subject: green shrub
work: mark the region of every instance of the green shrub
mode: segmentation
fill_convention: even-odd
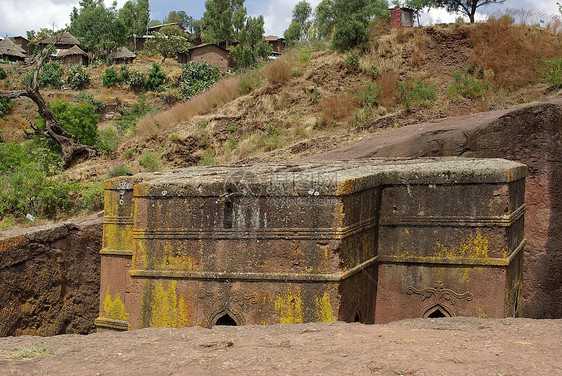
[[[243,94],[248,94],[259,87],[261,83],[261,77],[256,71],[252,71],[248,73],[241,75],[239,79],[239,83],[240,89]]]
[[[140,118],[146,114],[152,109],[151,105],[147,103],[146,95],[142,94],[137,97],[137,102],[128,109],[122,109],[123,115],[121,119],[115,121],[115,125],[119,133],[119,134],[123,134],[134,126]]]
[[[354,47],[362,43],[367,39],[368,29],[368,23],[354,18],[340,22],[335,26],[333,34],[332,43],[333,48],[343,51]]]
[[[214,155],[210,152],[209,152],[202,157],[199,163],[199,165],[204,166],[209,166],[215,164],[214,157]]]
[[[11,112],[13,108],[13,100],[10,98],[0,98],[0,118],[7,114]]]
[[[130,86],[130,88],[134,90],[139,91],[145,90],[147,85],[147,81],[146,77],[143,73],[136,71],[132,71],[134,72],[131,72],[127,81],[127,82]]]
[[[97,143],[97,145],[101,152],[105,155],[112,157],[114,154],[120,141],[120,137],[117,131],[113,127],[109,127],[101,130],[99,132]]]
[[[382,91],[382,85],[378,83],[367,83],[364,88],[363,92],[361,94],[361,99],[364,106],[368,106],[372,107],[378,104],[378,101],[381,95]]]
[[[34,141],[30,141],[22,146],[14,142],[10,143],[0,143],[0,216],[11,215],[19,217],[24,217],[28,214],[38,217],[53,217],[59,212],[67,210],[72,206],[73,199],[70,193],[76,190],[76,184],[66,183],[61,177],[49,177],[50,173],[54,172],[56,168],[55,162],[52,161],[53,155],[50,151],[42,147]]]
[[[562,56],[558,56],[550,59],[545,60],[547,67],[542,70],[541,74],[548,79],[551,85],[555,88],[562,88]]]
[[[166,75],[164,71],[162,71],[160,65],[156,63],[154,63],[148,73],[148,77],[146,81],[146,87],[148,90],[156,92],[163,91],[165,88],[164,84],[166,80]]]
[[[76,100],[80,102],[82,102],[90,104],[94,106],[95,112],[98,112],[103,106],[103,104],[99,101],[95,100],[93,94],[82,91],[76,96]]]
[[[298,49],[298,51],[299,59],[301,63],[306,63],[310,60],[311,56],[311,50],[309,46],[305,45]]]
[[[292,78],[293,77],[298,77],[302,76],[303,73],[302,70],[298,69],[293,69],[290,74]]]
[[[111,87],[120,82],[120,81],[114,68],[107,68],[103,77],[102,78],[102,83],[104,87]]]
[[[86,86],[90,83],[90,79],[87,71],[85,67],[80,64],[75,66],[71,66],[67,68],[67,75],[66,82],[69,87],[74,90],[80,90]]]
[[[72,106],[62,99],[60,99],[49,105],[50,109],[54,112],[62,126],[82,143],[88,145],[96,145],[98,136],[97,121],[99,115],[95,114],[93,105],[86,103],[80,103]],[[40,117],[38,124],[40,128],[45,128],[45,121]]]
[[[454,80],[452,84],[448,88],[449,95],[453,98],[458,95],[471,99],[475,99],[480,97],[488,90],[489,86],[488,82],[484,80],[480,80],[476,78],[469,75],[467,70],[461,70],[457,71],[452,72]]]
[[[312,92],[312,97],[311,99],[313,104],[317,103],[320,97],[319,91],[318,90],[317,85],[315,85]]]
[[[81,185],[80,189],[81,195],[80,199],[78,200],[77,207],[79,210],[92,211],[99,211],[103,209],[104,201],[104,190],[102,182],[92,182]]]
[[[419,79],[413,83],[413,81],[399,82],[397,84],[400,97],[403,104],[410,108],[414,106],[429,106],[437,97],[436,90],[436,86],[428,84]]]
[[[358,70],[359,66],[359,56],[355,51],[351,51],[346,55],[345,59],[345,63],[348,70],[352,70],[354,71]]]
[[[38,78],[38,82],[39,86],[44,87],[49,85],[55,88],[61,88],[63,81],[62,83],[63,70],[61,65],[57,62],[52,62],[52,61],[45,64],[41,70]]]
[[[121,163],[117,165],[108,170],[107,174],[107,178],[111,178],[128,175],[132,175],[132,172],[129,167],[122,163]]]
[[[158,155],[158,154],[151,150],[147,150],[143,152],[139,158],[139,164],[147,171],[151,172],[159,170],[160,166],[160,159]]]
[[[135,151],[134,149],[127,149],[121,154],[122,159],[129,160],[132,158]]]
[[[119,78],[120,82],[126,82],[128,81],[130,76],[130,72],[128,69],[127,65],[122,65],[120,69],[120,76]]]
[[[206,62],[190,62],[181,66],[182,72],[178,77],[177,80],[179,84],[181,92],[185,101],[198,93],[208,90],[220,79],[220,72],[218,68]]]
[[[3,67],[0,67],[0,80],[2,80],[6,78],[7,76],[7,75]]]
[[[258,143],[262,148],[265,152],[274,150],[280,148],[283,144],[277,127],[271,124],[268,124],[265,132],[261,136],[258,141]]]

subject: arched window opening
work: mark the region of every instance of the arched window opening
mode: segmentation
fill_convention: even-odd
[[[435,305],[427,310],[422,316],[422,317],[427,318],[441,318],[452,317],[453,313],[448,310],[447,308],[443,307],[440,305]]]
[[[237,324],[235,320],[228,314],[226,314],[217,319],[215,325],[232,326],[237,326]]]

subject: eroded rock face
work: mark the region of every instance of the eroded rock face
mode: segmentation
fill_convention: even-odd
[[[523,316],[535,318],[562,318],[562,97],[546,102],[524,106],[517,109],[490,112],[456,118],[447,118],[435,123],[425,123],[396,129],[352,145],[308,158],[314,160],[334,160],[379,157],[406,157],[457,156],[479,158],[504,158],[527,164],[529,172],[526,185],[526,201],[527,207],[525,231],[528,242],[525,248],[523,292]]]
[[[34,228],[5,231],[0,234],[0,336],[21,335],[40,335],[45,336],[69,333],[86,334],[92,331],[99,298],[99,280],[100,260],[99,251],[101,247],[102,218],[97,216],[75,223],[56,224]]]

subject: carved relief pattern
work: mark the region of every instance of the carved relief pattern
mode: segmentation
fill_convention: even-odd
[[[214,317],[225,312],[230,312],[242,320],[244,319],[241,313],[245,311],[247,304],[258,304],[258,295],[255,293],[244,294],[240,292],[230,290],[230,284],[227,284],[227,286],[223,287],[218,291],[214,292],[204,291],[205,290],[199,292],[198,297],[200,299],[208,301],[212,307],[217,307],[217,308],[210,317],[205,318],[206,325],[211,326],[213,317]]]
[[[412,286],[407,287],[406,291],[408,295],[419,295],[422,302],[433,297],[438,301],[447,301],[454,305],[456,300],[462,300],[471,301],[473,297],[472,293],[468,292],[464,293],[458,293],[452,290],[443,288],[442,282],[438,282],[437,286],[433,288],[428,288],[420,290],[415,288]]]

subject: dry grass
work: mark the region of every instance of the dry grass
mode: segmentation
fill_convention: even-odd
[[[350,94],[346,92],[342,92],[320,100],[319,105],[321,121],[324,126],[330,125],[334,122],[346,122],[351,119],[352,115],[355,113],[359,106],[358,104]]]
[[[403,27],[399,27],[396,32],[395,39],[397,42],[401,44],[406,42],[412,38],[414,33],[412,29],[410,28]]]
[[[517,88],[538,80],[543,63],[542,58],[548,58],[559,55],[562,48],[561,38],[547,31],[535,28],[511,25],[505,21],[492,21],[472,29],[470,36],[471,42],[474,47],[473,55],[471,61],[477,67],[483,71],[489,70],[493,71],[494,81],[499,87],[508,88]]]
[[[416,28],[412,29],[404,28],[398,28],[377,38],[371,39],[370,44],[371,53],[361,56],[360,63],[361,68],[364,70],[371,66],[375,66],[382,72],[394,72],[412,67],[417,67],[423,64],[428,53],[428,47],[430,40],[426,32],[423,28]]]
[[[424,62],[427,55],[428,49],[429,38],[426,32],[422,29],[418,29],[416,33],[414,34],[413,39],[413,50],[411,54],[411,62],[413,66],[418,67]]]
[[[387,109],[393,107],[396,103],[398,99],[397,87],[398,77],[396,73],[390,72],[382,74],[378,81],[382,85],[381,96],[379,100],[379,104],[387,108]]]
[[[556,34],[562,33],[562,21],[559,15],[550,15],[546,13],[523,9],[505,8],[495,12],[490,15],[490,20],[512,19],[515,24],[526,26],[535,26],[539,24],[540,20],[544,20],[546,29]]]
[[[260,74],[270,83],[274,85],[283,84],[291,78],[291,73],[295,65],[296,60],[293,54],[289,53],[274,61],[267,64],[260,70]]]
[[[231,101],[241,95],[241,91],[238,77],[232,77],[227,79],[221,80],[209,90],[197,95],[187,102],[180,103],[169,109],[156,115],[141,119],[138,125],[138,135],[142,138],[149,137],[164,130],[168,130],[178,124],[189,120],[195,116],[204,114]]]

